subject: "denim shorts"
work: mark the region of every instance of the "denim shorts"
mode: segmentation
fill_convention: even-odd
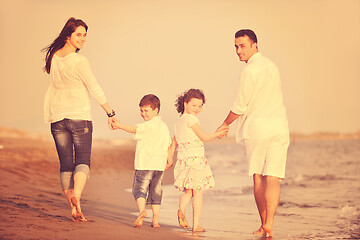
[[[60,163],[60,172],[74,172],[76,167],[82,164],[86,165],[90,168],[91,147],[92,143],[92,136],[93,126],[91,121],[85,120],[75,120],[66,118],[62,120],[51,124],[51,132],[53,136],[55,143]]]
[[[136,200],[141,197],[147,199],[147,204],[154,205],[159,205],[161,204],[162,196],[162,183],[164,172],[165,171],[147,170],[136,170],[135,173],[132,192],[135,199]]]

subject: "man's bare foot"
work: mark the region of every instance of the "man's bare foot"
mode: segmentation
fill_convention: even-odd
[[[190,228],[190,227],[187,221],[183,212],[179,209],[178,212],[178,221],[180,226],[186,229]]]
[[[254,235],[259,235],[264,236],[265,234],[265,232],[263,228],[262,229],[262,225],[259,229],[253,232]]]
[[[147,214],[145,210],[143,210],[139,215],[133,225],[135,226],[133,227],[140,228],[142,226],[144,218],[145,218]]]
[[[206,230],[200,226],[197,226],[193,228],[192,231],[193,232],[205,232]]]
[[[273,237],[272,232],[272,225],[268,224],[266,224],[262,226],[263,229],[265,233],[264,234],[265,237]]]

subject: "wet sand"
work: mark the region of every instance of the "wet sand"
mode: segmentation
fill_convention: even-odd
[[[147,220],[139,230],[131,226],[136,218],[137,209],[132,195],[124,190],[131,188],[133,175],[134,144],[112,146],[105,142],[94,141],[93,147],[91,173],[90,178],[86,186],[81,200],[83,213],[90,222],[84,223],[76,223],[71,220],[71,215],[59,184],[59,165],[55,147],[53,142],[40,140],[13,138],[0,138],[0,239],[112,239],[148,239],[151,234],[151,239],[184,239],[185,235],[180,235],[173,227],[162,224],[160,229],[151,228],[150,224]],[[168,171],[165,177],[165,183],[169,184],[172,180],[172,171]],[[147,216],[151,216],[150,208]]]

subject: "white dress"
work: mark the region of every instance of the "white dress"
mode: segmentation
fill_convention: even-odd
[[[211,170],[204,152],[204,143],[199,139],[191,128],[194,124],[199,123],[198,117],[185,113],[178,118],[175,127],[175,136],[178,144],[177,161],[174,168],[175,187],[182,191],[186,189],[203,190],[215,187],[215,182]]]

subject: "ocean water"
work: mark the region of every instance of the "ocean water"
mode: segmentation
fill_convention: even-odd
[[[281,197],[273,229],[274,235],[273,239],[281,240],[304,239],[360,239],[360,140],[325,140],[321,141],[302,141],[291,143],[289,148],[285,180],[281,184]],[[204,203],[201,224],[208,232],[192,235],[191,231],[182,229],[178,226],[176,214],[178,209],[179,193],[172,185],[164,186],[163,202],[161,210],[160,223],[172,225],[175,231],[186,236],[205,239],[262,239],[251,233],[261,225],[252,192],[252,178],[247,175],[247,163],[243,146],[233,143],[229,144],[207,143],[204,148],[217,184],[215,188],[204,192]],[[186,213],[188,221],[192,222],[192,211],[190,203]]]

